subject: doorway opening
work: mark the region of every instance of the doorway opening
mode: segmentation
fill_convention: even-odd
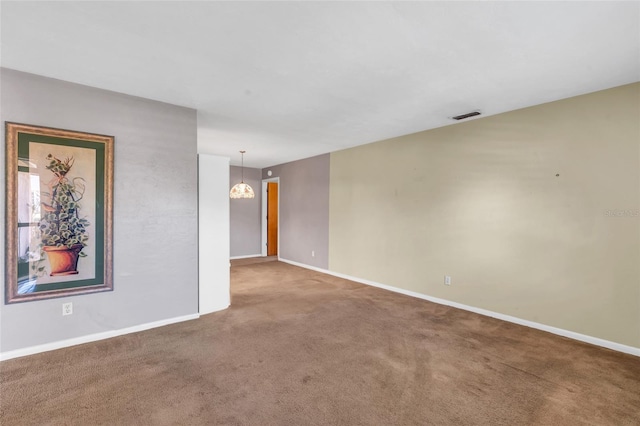
[[[262,180],[262,256],[278,256],[279,252],[279,176],[278,177]]]

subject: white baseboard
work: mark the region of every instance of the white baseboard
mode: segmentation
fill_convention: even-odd
[[[468,311],[536,329],[580,341],[636,356],[640,356],[640,348],[630,346],[574,332],[503,314],[439,298],[434,297],[411,291],[340,273],[285,259],[280,258],[279,261],[352,281],[410,296],[436,303]]]
[[[255,254],[251,255],[235,256],[230,257],[230,261],[231,260],[243,259],[248,258],[263,257],[262,254]]]
[[[207,311],[206,312],[201,309],[199,313],[199,315],[204,315],[221,311],[229,308],[231,303],[227,299],[226,303],[212,307]]]
[[[0,353],[0,361],[21,357],[54,350],[77,345],[106,339],[123,335],[142,331],[167,325],[190,320],[198,319],[200,316],[198,313],[189,315],[162,320],[117,330],[113,330],[65,340],[48,343]]]

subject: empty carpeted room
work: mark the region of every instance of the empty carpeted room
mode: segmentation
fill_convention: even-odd
[[[0,1],[0,98],[3,241],[0,271],[4,278],[0,315],[0,425],[638,425],[640,420],[640,2],[516,2],[132,1],[110,2]]]

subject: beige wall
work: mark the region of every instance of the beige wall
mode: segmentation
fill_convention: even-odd
[[[640,172],[640,84],[634,84],[340,151],[331,155],[330,190],[329,270],[337,272],[640,348]],[[452,276],[452,286],[443,286],[444,274]]]

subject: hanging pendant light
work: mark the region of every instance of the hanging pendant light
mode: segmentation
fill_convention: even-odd
[[[245,151],[240,151],[242,158],[242,178],[241,183],[234,185],[230,191],[230,198],[234,199],[249,198],[254,198],[255,194],[253,190],[250,185],[244,183],[244,171],[243,160]]]

